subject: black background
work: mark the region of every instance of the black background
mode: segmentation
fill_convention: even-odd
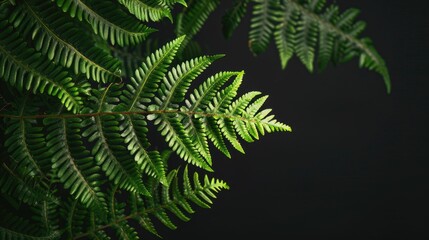
[[[428,64],[429,22],[426,1],[416,0],[387,0],[382,1],[362,0],[358,1],[337,1],[342,10],[353,6],[362,10],[359,18],[369,23],[363,35],[371,37],[377,49],[387,62],[392,78],[392,94],[387,94],[382,78],[377,74],[358,67],[357,60],[335,67],[331,67],[321,74],[310,74],[295,57],[285,70],[281,70],[277,51],[272,43],[267,52],[254,58],[247,47],[249,24],[249,14],[230,40],[225,40],[221,32],[221,18],[228,4],[225,0],[196,38],[207,49],[206,54],[224,53],[228,55],[212,66],[209,71],[234,70],[245,70],[246,74],[241,91],[259,90],[270,96],[265,106],[275,109],[276,118],[292,126],[294,133],[276,133],[267,135],[258,142],[244,145],[246,152],[245,156],[233,150],[232,159],[228,159],[220,154],[215,154],[214,176],[228,182],[232,190],[221,192],[210,210],[197,208],[190,222],[175,221],[179,228],[173,231],[158,228],[165,239],[317,239],[324,238],[363,239],[428,239],[428,188],[427,175],[429,150],[428,123],[429,97]]]

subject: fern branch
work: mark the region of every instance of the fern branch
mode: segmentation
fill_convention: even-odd
[[[27,45],[11,27],[7,25],[5,21],[0,21],[0,26],[4,31],[0,32],[0,75],[6,82],[20,90],[30,90],[34,93],[38,92],[47,94],[58,97],[67,109],[77,112],[82,104],[82,100],[79,96],[79,92],[72,80],[67,73],[57,66],[48,64],[49,62],[36,53],[34,49],[28,47]]]
[[[45,236],[36,236],[9,229],[0,226],[0,238],[2,239],[21,240],[19,239],[38,240],[54,240],[59,238],[62,232],[58,231],[54,231],[49,234]]]
[[[166,4],[165,6],[162,2],[150,0],[149,1],[133,0],[118,0],[121,4],[125,6],[129,11],[131,13],[136,16],[139,20],[143,21],[147,21],[151,20],[154,21],[158,21],[165,17],[166,17],[172,21],[172,16],[170,10]]]
[[[178,209],[177,206],[187,206],[189,200],[202,207],[208,208],[212,202],[210,198],[215,198],[216,196],[212,192],[217,192],[223,189],[229,189],[229,186],[224,181],[216,179],[209,179],[206,175],[204,178],[204,184],[201,184],[198,174],[195,171],[193,178],[194,185],[192,187],[188,174],[188,168],[186,167],[183,173],[184,184],[183,187],[183,192],[179,191],[177,183],[177,170],[170,172],[168,178],[170,183],[166,186],[162,185],[163,193],[163,202],[155,205],[142,208],[139,211],[137,206],[130,214],[117,217],[113,215],[112,220],[89,231],[75,236],[73,240],[85,238],[97,232],[117,226],[132,219],[144,218],[149,220],[147,216],[150,214],[152,215],[156,215],[166,210],[172,210],[176,214]],[[111,214],[118,210],[115,206],[114,189],[110,204]],[[184,207],[188,213],[192,213],[189,207]],[[157,186],[153,190],[155,193],[159,190]],[[170,191],[175,196],[170,199]],[[156,195],[153,192],[152,195]],[[137,201],[143,201],[142,199]]]
[[[155,31],[154,30],[140,23],[137,23],[112,2],[108,1],[91,1],[90,4],[83,0],[51,0],[56,1],[57,5],[64,11],[68,11],[73,18],[77,16],[80,21],[84,19],[90,23],[95,33],[100,35],[104,40],[108,40],[113,45],[118,44],[119,46],[134,45],[142,42],[150,34]]]
[[[376,72],[377,71],[381,74],[384,79],[387,90],[390,94],[391,87],[390,78],[385,62],[377,52],[376,52],[374,48],[367,45],[364,41],[357,38],[352,34],[350,34],[341,29],[331,22],[326,20],[317,14],[309,10],[305,7],[297,0],[284,0],[286,4],[290,4],[290,8],[291,7],[299,11],[303,14],[308,18],[312,19],[320,25],[320,27],[327,31],[334,33],[341,38],[346,40],[352,43],[375,63]],[[362,62],[361,65],[365,65]]]
[[[82,26],[78,25],[73,19],[64,17],[60,9],[54,6],[50,3],[43,0],[34,2],[25,1],[16,8],[9,19],[15,27],[27,37],[31,37],[35,43],[35,49],[40,51],[50,59],[61,64],[63,66],[69,68],[73,67],[75,74],[84,73],[88,79],[92,78],[93,80],[106,82],[108,80],[121,77],[119,73],[119,62],[102,50],[94,46],[95,44],[87,33],[81,30]],[[88,42],[75,41],[77,37],[87,39]]]

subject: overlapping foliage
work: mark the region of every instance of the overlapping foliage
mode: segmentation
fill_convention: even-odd
[[[225,37],[229,38],[246,15],[248,8],[252,9],[250,15],[249,48],[256,55],[263,53],[268,47],[270,43],[274,42],[278,50],[282,68],[285,68],[292,57],[296,55],[309,71],[313,72],[316,64],[320,72],[330,64],[339,64],[359,57],[359,66],[379,73],[383,78],[388,92],[390,92],[391,86],[389,73],[385,62],[373,46],[371,39],[360,36],[366,26],[365,22],[356,20],[360,10],[352,8],[341,12],[336,3],[328,4],[326,0],[233,0],[230,8],[223,16],[223,30]],[[188,9],[195,9],[195,11],[185,9],[178,19],[186,19],[186,21],[177,21],[178,34],[186,34],[190,37],[196,34],[200,29],[209,15],[213,12],[220,1],[201,0],[190,3]],[[201,6],[207,5],[211,2],[210,8]]]
[[[134,69],[115,55],[119,51],[126,52],[133,47],[140,47],[152,30],[145,22],[171,18],[171,8],[177,3],[186,5],[182,0],[122,1],[65,0],[41,1],[20,0],[16,1],[0,1],[0,94],[8,103],[1,108],[1,144],[0,189],[1,202],[0,239],[109,239],[113,237],[121,239],[135,239],[139,237],[136,222],[143,229],[158,236],[154,220],[172,229],[176,228],[170,215],[187,222],[195,206],[209,208],[218,191],[229,188],[224,181],[198,174],[202,170],[213,171],[212,148],[216,148],[230,158],[229,145],[241,152],[245,152],[239,140],[253,142],[266,133],[278,131],[291,131],[290,127],[274,119],[270,109],[261,108],[267,98],[256,91],[238,95],[238,90],[243,78],[243,72],[220,72],[204,80],[199,78],[202,72],[222,55],[204,56],[178,62],[177,55],[186,36],[175,39],[140,59],[138,67]],[[171,151],[176,158],[184,161],[178,170],[167,166]],[[195,169],[191,179],[188,168]],[[165,139],[156,143],[157,135]]]

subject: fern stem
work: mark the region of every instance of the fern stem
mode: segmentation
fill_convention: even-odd
[[[112,115],[149,115],[153,114],[157,115],[170,114],[177,114],[189,116],[217,117],[235,120],[240,120],[244,121],[257,122],[249,118],[244,117],[230,114],[218,113],[212,113],[193,111],[169,110],[149,110],[145,111],[130,111],[108,112],[82,113],[80,114],[52,114],[30,115],[25,115],[23,116],[7,114],[0,114],[0,118],[21,119],[43,119],[47,118],[60,119],[76,118],[91,117],[105,116]]]

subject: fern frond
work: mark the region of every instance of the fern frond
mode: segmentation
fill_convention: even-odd
[[[158,219],[162,224],[171,229],[177,228],[171,219],[171,215],[183,221],[190,221],[189,215],[194,213],[192,204],[204,208],[210,208],[217,194],[222,190],[230,188],[224,181],[206,176],[205,175],[202,181],[197,172],[195,172],[190,179],[187,166],[180,177],[178,169],[171,171],[167,176],[167,185],[162,185],[156,180],[152,178],[146,180],[148,189],[151,191],[151,197],[143,197],[132,192],[128,197],[129,213],[124,208],[123,196],[119,195],[117,187],[113,187],[110,191],[109,198],[110,217],[109,221],[102,223],[94,228],[77,235],[76,239],[92,236],[96,232],[104,231],[110,229],[114,231],[120,239],[135,239],[136,234],[134,228],[131,227],[130,221],[135,220],[146,230],[159,237],[153,219]]]
[[[44,236],[40,236],[22,233],[22,230],[13,230],[0,226],[0,238],[2,239],[15,240],[56,240],[60,236],[60,232],[56,231],[57,232],[53,232],[48,235]],[[21,223],[21,225],[23,220],[17,220]]]
[[[94,156],[97,163],[105,173],[110,180],[121,188],[126,190],[135,192],[136,191],[143,194],[149,194],[142,181],[138,170],[133,160],[133,157],[124,144],[119,126],[120,119],[116,116],[103,116],[97,115],[90,118],[86,119],[84,124],[86,127],[82,134],[83,137],[88,137],[88,141],[94,143],[94,147],[92,149],[92,155]],[[94,99],[95,103],[91,106],[97,114],[103,111],[110,111],[113,107],[109,102],[120,100],[117,97],[120,93],[117,85],[111,85],[103,91],[94,91]]]
[[[76,17],[80,20],[86,20],[92,27],[94,32],[99,35],[105,40],[107,40],[113,45],[117,44],[120,46],[135,45],[141,43],[150,33],[154,32],[154,30],[138,22],[136,22],[134,18],[123,11],[120,6],[111,1],[101,1],[79,0],[51,0],[56,2],[58,6],[65,12],[68,12],[72,17]]]
[[[186,0],[160,0],[160,2],[167,5],[168,6],[173,6],[173,5],[178,3],[179,4],[183,5],[183,6],[187,7],[187,5]]]
[[[65,226],[63,235],[65,235],[68,239],[72,238],[77,235],[80,234],[86,230],[88,225],[92,225],[92,221],[88,224],[89,210],[82,205],[79,200],[75,199],[68,199],[62,202],[60,210],[61,217],[65,220]]]
[[[193,164],[210,170],[211,168],[201,159],[200,154],[211,164],[211,159],[203,132],[204,130],[200,127],[191,124],[196,122],[189,121],[186,128],[181,124],[179,116],[174,113],[169,116],[165,115],[160,115],[160,119],[156,120],[156,115],[150,120],[154,120],[155,125],[159,125],[158,129],[164,137],[166,135],[166,140],[171,147],[185,160]],[[183,101],[186,93],[192,81],[214,61],[222,56],[218,55],[209,57],[202,57],[183,62],[169,71],[160,86],[160,90],[156,99],[157,104],[156,111],[165,111],[174,108],[179,103]],[[186,132],[194,131],[194,141],[189,141],[191,140]],[[198,134],[199,131],[203,134]]]
[[[222,27],[223,33],[226,38],[230,38],[235,30],[238,26],[245,15],[247,11],[247,7],[250,0],[234,0],[233,3],[233,7],[227,10],[222,19]]]
[[[105,209],[105,202],[104,195],[100,188],[101,184],[99,169],[94,163],[94,160],[90,153],[83,144],[81,132],[82,124],[82,120],[78,118],[60,119],[47,118],[43,121],[46,127],[47,134],[46,138],[48,146],[52,153],[52,168],[55,169],[59,181],[64,184],[64,188],[69,190],[72,195],[77,198],[87,207],[93,206],[101,212]]]
[[[295,34],[297,26],[296,27],[299,17],[300,17],[298,13],[294,12],[292,8],[284,8],[284,5],[281,5],[281,11],[276,20],[276,21],[280,23],[276,25],[274,32],[275,41],[280,57],[282,69],[286,68],[287,64],[294,53],[296,42]]]
[[[49,235],[55,232],[58,232],[60,228],[59,223],[60,225],[57,212],[58,214],[59,208],[58,210],[59,205],[57,202],[49,201],[42,201],[37,204],[37,205],[32,207],[32,211],[34,212],[32,219],[43,231],[46,235]]]
[[[253,9],[253,17],[251,21],[249,36],[249,46],[251,50],[254,54],[259,54],[266,50],[271,39],[274,28],[274,18],[276,14],[276,8],[278,8],[278,0],[256,0]]]
[[[197,34],[204,24],[212,12],[216,9],[220,2],[220,0],[199,0],[190,2],[183,12],[177,15],[176,26],[176,36],[186,35],[186,37],[183,41],[182,45],[182,49],[184,49],[193,37]]]
[[[54,197],[50,194],[47,186],[42,181],[38,179],[32,178],[15,170],[10,168],[4,163],[0,167],[0,193],[4,196],[12,197],[18,204],[22,202],[32,205],[45,200],[55,201]]]
[[[283,68],[293,54],[296,54],[309,71],[313,71],[313,65],[316,59],[321,71],[331,62],[336,63],[346,62],[357,56],[360,57],[360,66],[377,72],[383,77],[388,92],[390,92],[390,77],[385,63],[373,46],[372,42],[367,38],[360,38],[359,36],[365,28],[365,23],[361,21],[356,22],[355,19],[360,12],[356,9],[349,9],[340,14],[337,6],[333,4],[326,7],[326,0],[283,0],[278,15],[279,15],[277,29],[275,35],[277,44]]]
[[[21,171],[25,171],[24,174],[32,177],[45,178],[50,168],[49,152],[47,148],[43,133],[43,128],[37,126],[33,126],[37,121],[21,118],[17,119],[7,119],[6,122],[7,127],[5,131],[6,138],[4,144],[12,160]],[[27,114],[34,114],[38,112],[39,108],[31,105],[28,94],[24,96],[20,96],[16,101],[13,106],[18,109],[13,110],[21,117]]]
[[[9,20],[19,32],[21,32],[25,38],[33,38],[35,49],[45,55],[51,60],[65,67],[73,69],[75,74],[83,73],[88,79],[105,82],[119,77],[120,63],[106,52],[99,48],[95,47],[90,35],[88,35],[86,31],[82,31],[83,26],[66,15],[51,3],[43,0],[37,1],[30,1],[26,0],[16,7],[9,18]],[[80,41],[80,39],[86,39],[86,41]]]
[[[82,100],[79,94],[79,90],[66,71],[59,67],[51,64],[49,60],[44,58],[32,48],[28,46],[14,29],[4,20],[0,20],[0,28],[3,30],[0,33],[0,78],[21,91],[26,90],[35,92],[46,93],[59,98],[64,106],[69,110],[77,112],[82,104]]]
[[[131,13],[135,16],[142,21],[158,21],[166,17],[172,21],[172,17],[169,5],[158,0],[149,0],[145,1],[135,0],[118,0],[118,2],[125,6],[129,11]],[[169,2],[169,4],[173,4],[175,2]]]
[[[61,231],[58,230],[52,231],[46,234],[38,225],[37,222],[34,222],[27,218],[20,216],[15,212],[3,206],[0,212],[1,217],[0,222],[0,239],[17,240],[54,240],[60,238]]]
[[[135,72],[135,77],[131,78],[131,84],[127,86],[120,98],[122,102],[115,108],[115,111],[124,111],[129,112],[139,110],[146,110],[147,106],[150,102],[158,88],[158,84],[164,76],[168,66],[173,59],[183,39],[183,36],[167,44],[153,54],[147,57],[145,62],[142,63],[142,67],[138,68]],[[165,182],[165,173],[163,164],[157,151],[147,151],[149,144],[146,135],[147,130],[145,117],[136,115],[132,116],[126,115],[121,125],[122,133],[122,137],[124,137],[129,150],[134,154],[135,160],[141,167],[143,171]]]

